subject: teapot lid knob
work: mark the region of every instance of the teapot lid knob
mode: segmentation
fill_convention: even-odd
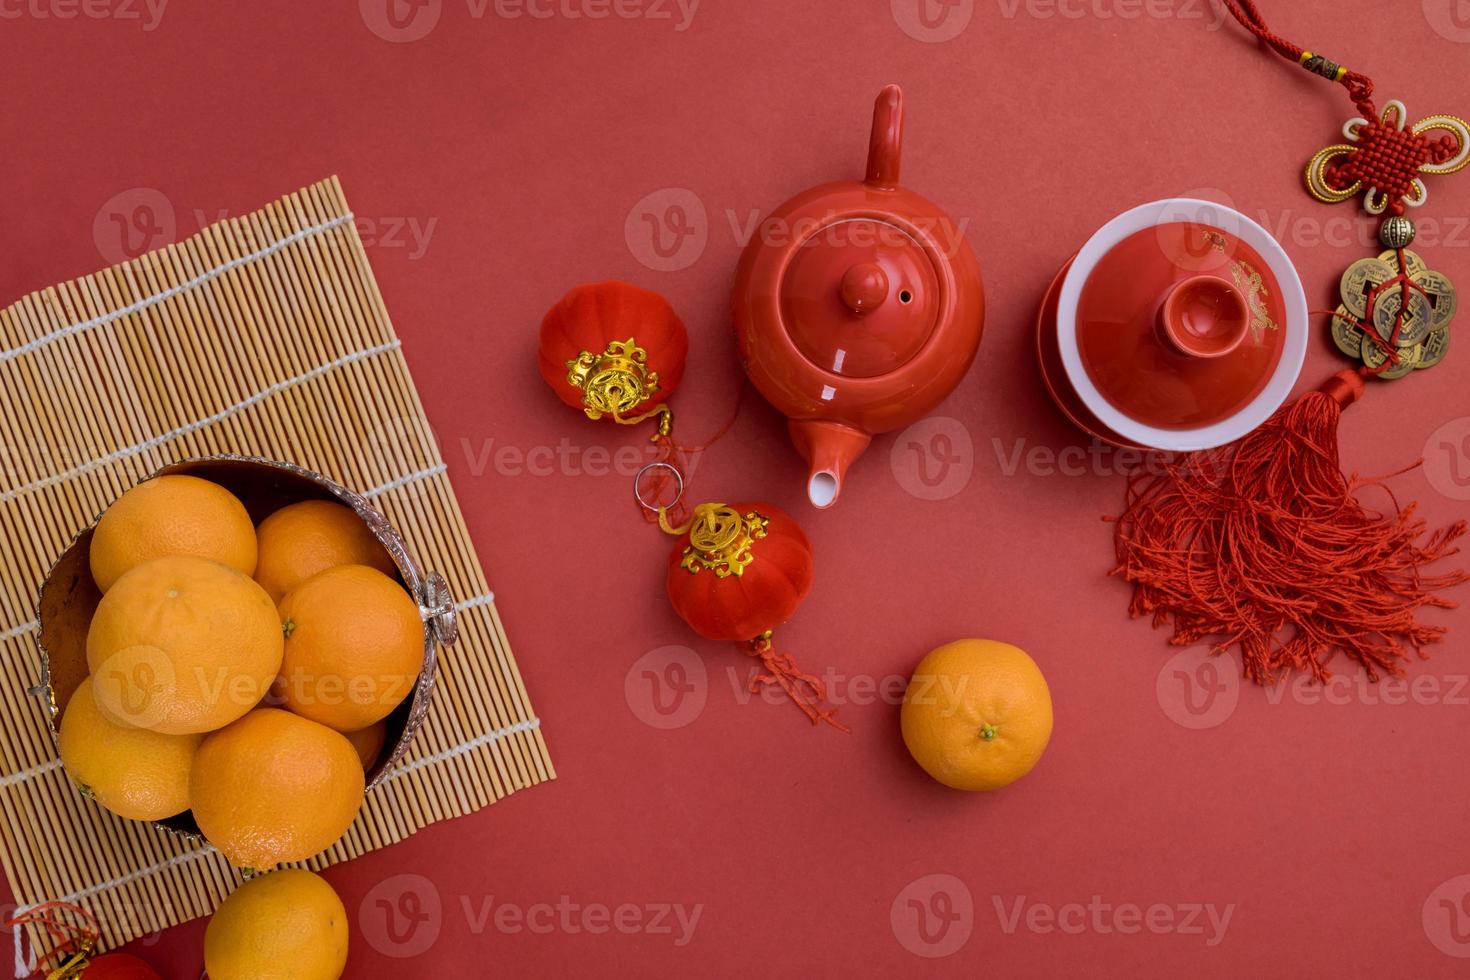
[[[854,314],[863,314],[881,305],[887,298],[889,291],[889,283],[887,275],[879,264],[866,262],[855,264],[848,268],[843,276],[840,289],[843,302]]]

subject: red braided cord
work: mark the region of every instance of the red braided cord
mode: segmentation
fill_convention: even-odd
[[[1294,62],[1300,63],[1305,49],[1271,31],[1253,0],[1222,0],[1223,5],[1244,27],[1283,57]],[[1370,77],[1349,69],[1339,81],[1347,88],[1351,99],[1362,114],[1370,120],[1377,119],[1377,110],[1372,98],[1374,85]]]

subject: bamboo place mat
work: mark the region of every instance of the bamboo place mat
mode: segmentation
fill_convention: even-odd
[[[26,694],[41,676],[35,606],[39,585],[52,563],[113,499],[166,462],[234,452],[292,461],[367,494],[406,538],[421,567],[443,573],[458,600],[459,642],[440,651],[438,683],[429,716],[405,761],[368,795],[359,817],[340,842],[305,865],[317,869],[399,841],[429,824],[470,813],[520,789],[554,777],[552,764],[448,478],[339,184],[333,177],[248,215],[209,226],[188,240],[96,274],[27,296],[0,313],[0,512],[6,544],[0,559],[0,808],[0,859],[22,911],[51,899],[78,903],[97,916],[106,948],[211,912],[239,880],[215,849],[112,815],[76,792],[61,769],[40,699]],[[33,930],[30,955],[50,941]],[[25,967],[17,929],[17,967]]]

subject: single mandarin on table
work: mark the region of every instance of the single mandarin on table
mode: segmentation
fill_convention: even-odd
[[[946,786],[964,790],[994,790],[1007,785],[1030,772],[1045,751],[1053,728],[1053,710],[1048,686],[1037,664],[1021,649],[1005,643],[968,638],[942,646],[925,657],[914,671],[906,691],[901,712],[901,733],[911,755],[928,774]]]
[[[338,895],[323,878],[307,870],[285,869],[254,877],[244,882],[222,902],[206,927],[204,946],[205,968],[211,980],[337,980],[344,971],[348,955],[349,927],[346,910]]]

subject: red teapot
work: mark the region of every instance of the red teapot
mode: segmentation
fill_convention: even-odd
[[[819,509],[831,506],[839,495],[847,469],[877,434],[910,425],[928,413],[956,387],[973,361],[983,332],[984,293],[978,264],[964,236],[964,228],[928,200],[899,185],[903,120],[903,90],[892,84],[882,91],[875,104],[866,180],[822,184],[790,199],[763,222],[740,259],[732,308],[742,366],[762,395],[788,418],[791,439],[809,464],[808,497]]]

